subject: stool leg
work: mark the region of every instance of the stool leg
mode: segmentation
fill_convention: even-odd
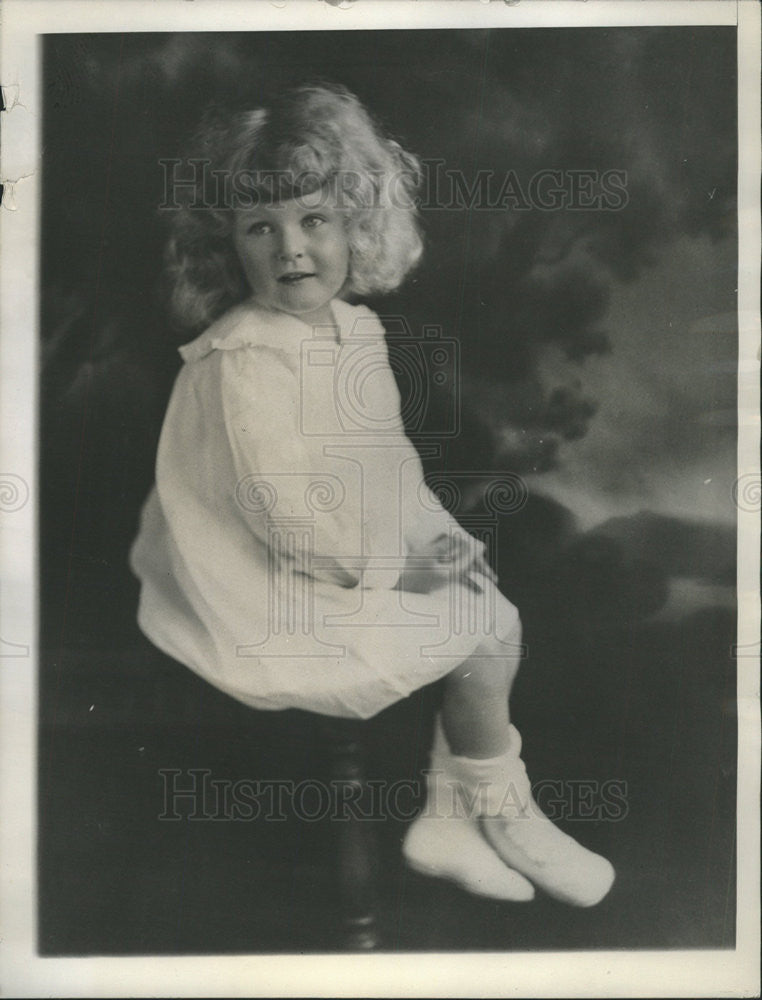
[[[365,788],[365,779],[362,740],[357,724],[350,720],[332,719],[322,728],[330,750],[330,788],[336,792],[337,817],[332,820],[333,832],[334,865],[340,921],[340,943],[344,949],[352,951],[366,951],[378,947],[380,941],[374,912],[375,894],[375,875],[377,864],[374,835],[369,821],[355,815],[350,806],[341,811],[341,802],[357,802]]]

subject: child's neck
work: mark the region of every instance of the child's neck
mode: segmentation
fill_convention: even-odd
[[[298,314],[297,318],[311,327],[330,327],[337,331],[338,327],[330,302],[308,313]]]

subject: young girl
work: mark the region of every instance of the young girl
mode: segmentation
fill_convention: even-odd
[[[397,288],[422,254],[414,201],[418,162],[382,133],[353,95],[339,87],[313,86],[289,91],[276,106],[205,124],[201,137],[210,169],[196,170],[196,189],[176,213],[168,252],[175,316],[198,337],[180,349],[183,360],[163,426],[156,465],[156,486],[146,503],[130,563],[142,583],[138,624],[155,645],[240,701],[259,709],[298,708],[335,716],[368,718],[426,684],[444,678],[444,695],[431,755],[427,807],[407,832],[403,854],[417,871],[452,880],[472,892],[501,899],[530,900],[536,887],[573,905],[592,906],[607,893],[615,876],[610,864],[558,830],[535,804],[520,753],[521,739],[509,720],[508,699],[519,660],[521,629],[518,613],[497,588],[481,543],[461,528],[424,484],[420,460],[402,427],[399,393],[388,362],[383,326],[370,310],[347,300]]]

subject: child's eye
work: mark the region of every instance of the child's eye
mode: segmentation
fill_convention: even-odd
[[[268,222],[259,221],[250,225],[247,230],[247,234],[262,235],[272,232],[272,226]]]

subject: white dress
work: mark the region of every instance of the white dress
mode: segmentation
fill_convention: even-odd
[[[140,628],[155,645],[236,699],[258,709],[300,708],[328,715],[367,718],[454,669],[491,633],[505,643],[506,654],[516,652],[519,613],[481,573],[450,580],[423,594],[394,589],[407,556],[442,534],[466,534],[425,485],[419,456],[403,429],[398,388],[389,365],[383,327],[372,311],[337,300],[331,304],[339,331],[314,329],[289,314],[268,311],[249,301],[232,309],[180,352],[185,362],[175,382],[159,442],[155,486],[146,502],[129,563],[142,583],[138,617]]]

